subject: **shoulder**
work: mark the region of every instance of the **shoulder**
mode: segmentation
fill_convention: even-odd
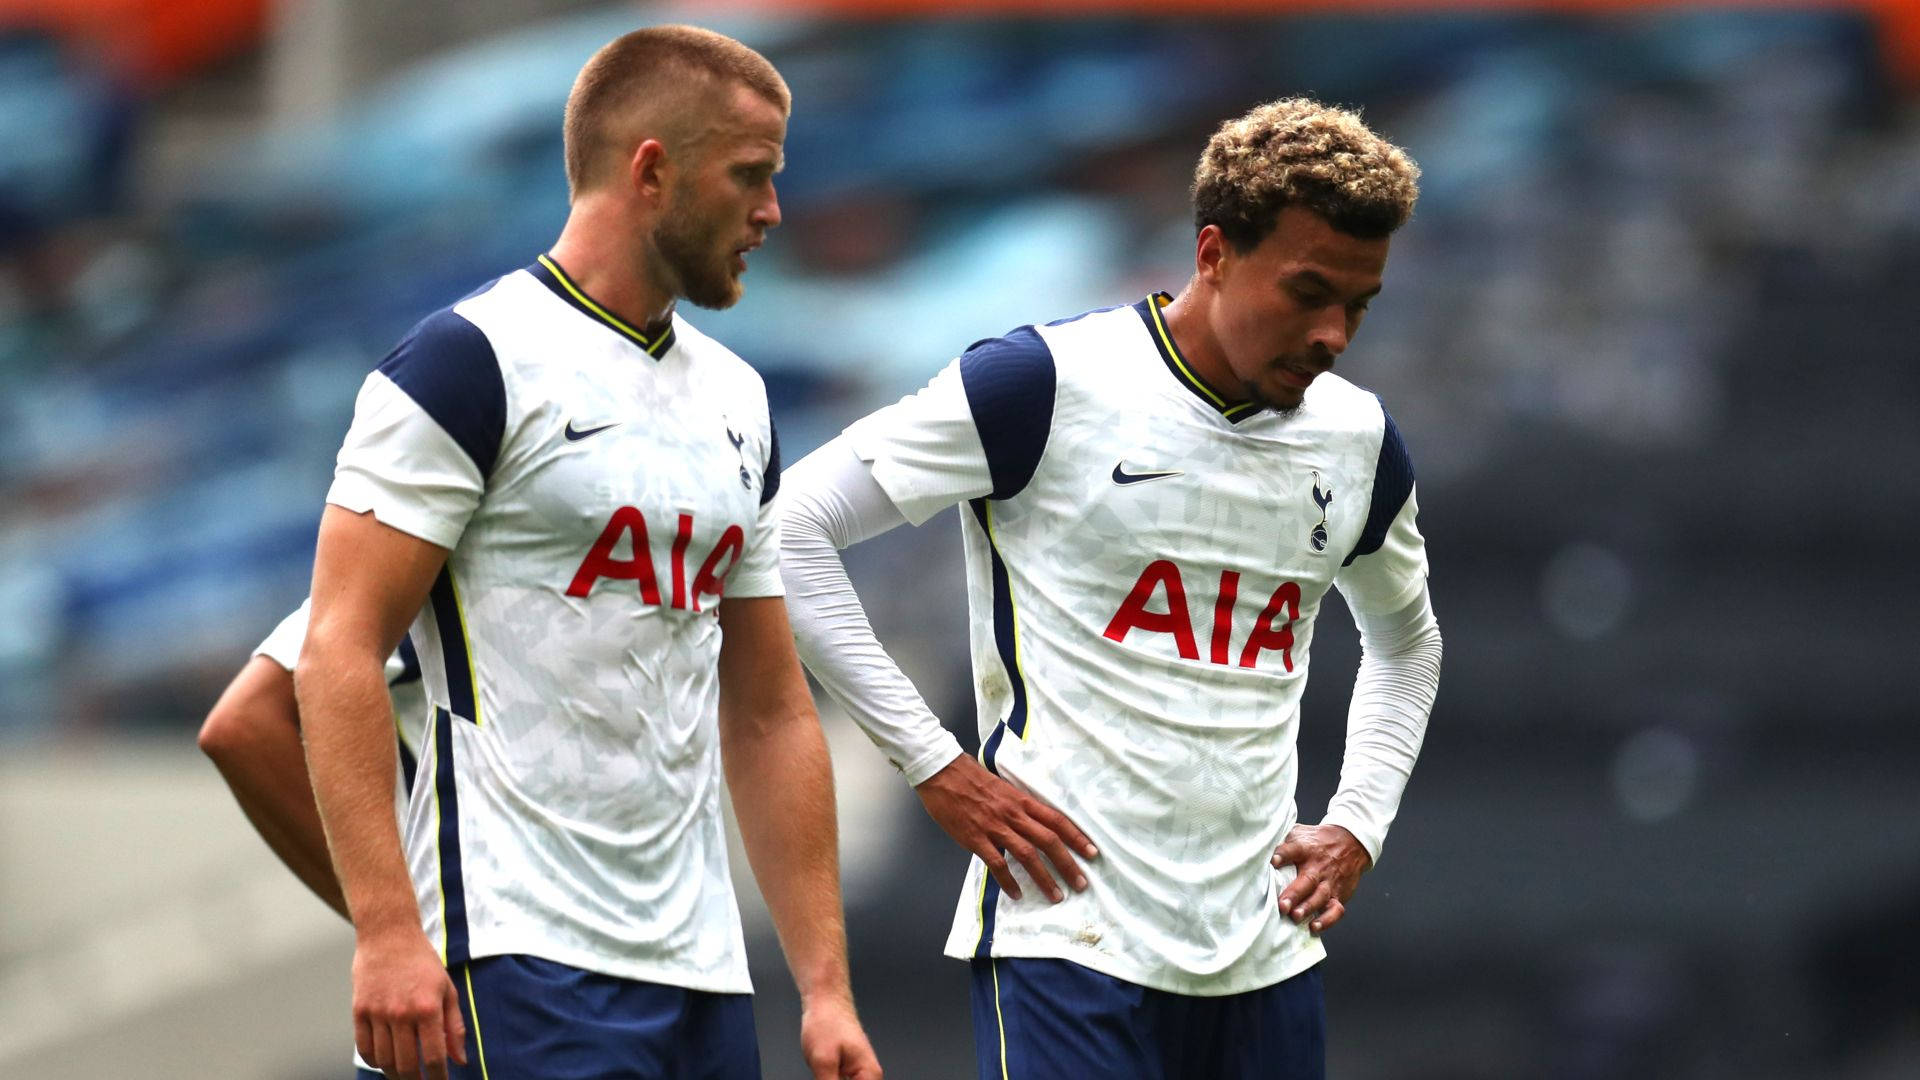
[[[1315,379],[1307,399],[1310,410],[1316,421],[1330,432],[1347,438],[1379,453],[1383,466],[1391,461],[1401,463],[1405,472],[1411,474],[1410,458],[1403,437],[1382,398],[1372,390],[1355,384],[1329,371]]]
[[[977,414],[989,407],[1002,406],[1017,407],[1043,396],[1051,401],[1056,376],[1052,350],[1034,327],[1021,326],[1000,336],[983,339],[970,345],[959,358],[959,371],[969,399]]]
[[[463,310],[473,299],[435,312],[419,322],[379,364],[377,371],[405,394],[461,446],[484,475],[490,472],[498,451],[506,420],[506,395],[500,360],[493,341]]]
[[[1328,427],[1371,437],[1381,432],[1385,416],[1385,410],[1378,395],[1371,390],[1355,384],[1333,372],[1325,372],[1315,379],[1306,399],[1310,410]]]
[[[715,338],[704,333],[677,312],[673,315],[675,349],[685,350],[689,363],[699,366],[702,379],[717,382],[730,394],[764,404],[768,397],[764,378],[751,364]]]

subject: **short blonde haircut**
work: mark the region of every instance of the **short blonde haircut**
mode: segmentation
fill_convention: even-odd
[[[743,85],[789,113],[792,99],[786,83],[767,58],[736,40],[713,31],[687,25],[666,25],[635,30],[603,46],[579,72],[566,104],[563,127],[565,165],[570,193],[576,194],[600,181],[610,151],[632,151],[626,144],[642,126],[639,138],[658,137],[674,150],[698,137],[702,123],[713,118],[712,89]]]
[[[1214,224],[1237,251],[1252,250],[1271,232],[1282,209],[1290,205],[1311,210],[1343,233],[1371,240],[1389,235],[1411,216],[1418,193],[1419,168],[1404,151],[1367,128],[1356,113],[1303,98],[1289,98],[1267,103],[1223,124],[1212,136],[1196,167],[1191,193],[1197,229]]]

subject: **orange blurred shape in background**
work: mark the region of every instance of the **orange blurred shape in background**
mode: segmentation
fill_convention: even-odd
[[[139,87],[156,88],[217,61],[257,42],[266,27],[269,0],[0,0],[0,29],[42,29],[86,52]]]
[[[961,0],[717,0],[712,6],[869,16],[945,16],[957,14],[1010,14],[1059,15],[1127,12],[1158,15],[1197,14],[1280,14],[1293,11],[1435,11],[1486,9],[1599,13],[1716,7],[1814,9],[1841,7],[1859,10],[1875,18],[1890,69],[1908,85],[1920,84],[1920,0]],[[269,0],[0,0],[0,27],[41,27],[104,54],[113,67],[144,86],[162,85],[256,42],[266,27]]]

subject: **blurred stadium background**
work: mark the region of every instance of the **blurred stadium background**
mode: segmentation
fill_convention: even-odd
[[[360,377],[416,318],[545,249],[565,215],[558,113],[574,71],[601,42],[646,21],[699,20],[765,50],[796,91],[780,228],[735,311],[690,315],[765,373],[790,459],[920,382],[970,340],[1183,283],[1191,263],[1185,181],[1207,131],[1254,102],[1301,91],[1359,106],[1427,170],[1419,215],[1397,241],[1386,292],[1341,370],[1390,401],[1418,461],[1448,659],[1426,751],[1385,858],[1330,944],[1331,1065],[1342,1079],[1920,1077],[1920,736],[1912,683],[1920,505],[1920,6],[1899,2],[1723,5],[1625,2],[1072,4],[848,2],[643,6],[528,0],[0,0],[0,1076],[309,1079],[346,1076],[348,931],[276,866],[192,745],[198,721],[251,648],[304,593],[320,501]],[[857,990],[884,1064],[900,1080],[971,1075],[964,966],[937,957],[964,860],[849,723],[832,713]],[[949,722],[971,741],[956,530],[950,518],[867,545],[849,560],[885,636]],[[1317,816],[1333,783],[1355,650],[1342,610],[1329,610],[1306,716],[1303,815]],[[768,1078],[798,1077],[795,1002],[763,914],[749,911]]]

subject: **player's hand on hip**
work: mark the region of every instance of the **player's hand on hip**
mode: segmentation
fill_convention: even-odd
[[[1047,862],[1076,890],[1085,890],[1088,881],[1073,858],[1072,851],[1091,858],[1099,854],[1093,844],[1064,814],[985,769],[973,758],[964,754],[915,788],[931,816],[958,843],[981,858],[1007,895],[1019,900],[1022,892],[1012,872],[1009,857],[1018,862],[1054,903],[1065,898],[1048,867]]]
[[[882,1080],[882,1069],[856,1014],[851,1000],[835,1000],[822,1003],[808,1002],[803,1005],[801,1028],[802,1051],[815,1080]]]
[[[353,1013],[356,1046],[363,1059],[391,1080],[447,1080],[449,1057],[462,1066],[467,1063],[464,1024],[455,987],[433,947],[416,927],[409,933],[402,931],[377,936],[363,935],[357,942],[353,965]]]
[[[1273,854],[1271,864],[1275,869],[1289,865],[1297,867],[1297,876],[1281,892],[1277,900],[1280,912],[1316,935],[1337,923],[1345,914],[1345,904],[1355,892],[1361,875],[1371,867],[1371,858],[1363,845],[1346,829],[1337,825],[1314,825],[1296,824]]]

